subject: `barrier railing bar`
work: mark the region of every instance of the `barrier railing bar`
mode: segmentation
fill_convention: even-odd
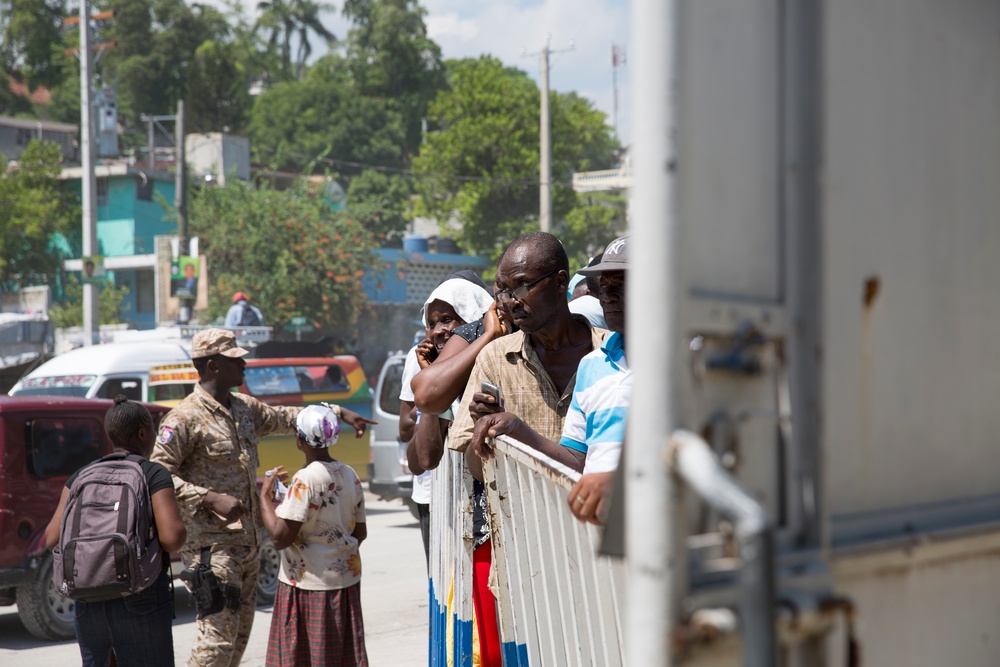
[[[521,518],[515,514],[511,498],[517,493],[516,478],[516,471],[504,461],[495,466],[484,466],[489,507],[492,516],[494,561],[498,563],[505,562],[524,562],[524,555],[520,553],[522,547],[516,541],[508,542],[505,535],[496,528],[496,511],[492,508],[498,508],[502,519],[515,523]],[[529,665],[539,660],[540,656],[533,652],[536,643],[526,636],[527,628],[531,628],[531,623],[521,624],[517,623],[512,613],[515,606],[519,609],[521,617],[525,619],[533,619],[533,609],[526,598],[526,593],[529,589],[522,577],[524,569],[519,567],[515,570],[508,568],[497,568],[497,583],[502,595],[507,595],[512,603],[508,608],[501,604],[501,614],[511,612],[510,622],[508,626],[501,625],[501,641],[514,641],[516,645],[523,645],[527,647]],[[507,496],[501,496],[497,491],[497,487],[507,489]]]
[[[568,576],[571,613],[564,616],[575,620],[571,625],[572,633],[567,650],[567,655],[575,654],[577,665],[593,664],[593,647],[590,643],[594,634],[590,629],[589,608],[586,603],[589,578],[582,568],[582,562],[579,557],[578,544],[572,539],[573,531],[569,530],[572,526],[567,526],[568,513],[557,508],[556,519],[560,542],[566,555],[566,572]],[[559,488],[553,485],[551,489],[557,505],[561,502],[565,502]],[[572,545],[577,547],[576,553],[570,549]]]
[[[540,534],[544,536],[550,555],[549,566],[545,571],[545,578],[554,582],[556,594],[553,611],[557,613],[553,621],[553,627],[555,631],[554,646],[561,647],[562,651],[558,658],[567,663],[571,663],[569,656],[578,649],[580,643],[572,641],[568,628],[574,636],[577,623],[567,623],[572,608],[573,588],[569,582],[570,570],[563,564],[565,557],[565,541],[561,541],[562,549],[555,538],[560,534],[553,530],[554,526],[543,526],[540,520],[536,519]],[[558,489],[553,485],[544,483],[544,479],[539,473],[533,476],[533,485],[537,488],[545,510],[544,516],[551,521],[553,517],[560,517],[563,513],[557,499]]]

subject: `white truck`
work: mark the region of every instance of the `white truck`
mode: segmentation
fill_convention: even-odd
[[[993,336],[1000,328],[1000,4],[992,0],[931,1],[871,0],[636,0],[633,4],[634,232],[639,250],[628,300],[661,308],[630,307],[630,364],[637,372],[628,444],[626,535],[629,573],[625,651],[631,664],[662,665],[672,659],[662,640],[669,628],[685,628],[698,608],[734,606],[740,560],[727,547],[732,526],[699,505],[678,521],[651,522],[651,516],[675,517],[672,494],[690,486],[668,474],[645,474],[652,460],[662,460],[665,438],[678,427],[703,435],[732,474],[760,503],[775,526],[778,641],[769,654],[760,647],[775,638],[741,634],[745,665],[1000,665],[1000,457],[996,456],[1000,419],[1000,359]],[[691,664],[737,664],[722,640],[710,640],[672,653]]]
[[[1000,324],[1000,4],[994,0],[633,0],[630,64],[633,90],[631,222],[634,252],[628,287],[628,357],[635,374],[623,476],[625,509],[609,521],[624,526],[625,574],[585,556],[589,536],[567,518],[565,491],[575,477],[512,443],[499,443],[497,462],[487,469],[505,660],[508,665],[728,665],[856,667],[990,666],[1000,664],[1000,365],[996,339]],[[465,578],[460,539],[431,560],[435,610],[458,638],[465,616],[448,586]],[[466,494],[456,481],[435,491],[447,501]]]

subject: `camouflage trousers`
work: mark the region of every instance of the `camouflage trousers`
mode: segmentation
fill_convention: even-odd
[[[197,633],[187,665],[191,667],[222,667],[239,665],[249,639],[256,606],[256,589],[259,566],[259,551],[257,547],[228,545],[212,545],[211,550],[211,568],[222,584],[233,584],[241,588],[241,602],[239,610],[226,608],[197,621]],[[201,560],[200,549],[192,550],[185,549],[181,553],[184,564],[189,568]]]

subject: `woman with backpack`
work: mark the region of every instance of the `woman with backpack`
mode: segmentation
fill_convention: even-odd
[[[117,452],[76,471],[67,481],[58,506],[46,530],[46,546],[57,553],[55,573],[56,585],[75,600],[75,628],[84,667],[102,667],[109,664],[113,653],[118,666],[174,666],[172,629],[173,611],[173,593],[169,571],[169,552],[178,550],[186,541],[187,531],[181,519],[171,475],[161,464],[149,461],[156,437],[152,416],[144,406],[118,394],[105,417],[105,429]],[[82,544],[79,549],[70,537],[92,528],[91,533],[101,531],[100,503],[86,500],[86,492],[107,493],[112,484],[100,483],[101,474],[123,482],[111,492],[124,499],[104,506],[104,515],[111,506],[117,518],[118,533],[126,523],[125,510],[134,513],[125,531],[136,534],[135,524],[144,528],[151,507],[153,526],[141,530],[153,539],[138,538],[144,545],[135,573],[150,580],[120,582],[86,588],[87,584],[100,584],[104,573],[100,571],[108,560],[117,561],[120,553],[100,564]],[[148,497],[125,500],[130,494],[125,486],[134,486],[136,470],[133,464],[138,465]],[[142,589],[135,592],[104,593],[117,585]],[[110,535],[90,535],[86,539],[91,544],[113,539]],[[65,562],[72,564],[64,569],[73,573],[68,579],[59,566]],[[105,488],[85,489],[89,480],[98,480],[90,486]],[[147,575],[142,574],[151,567],[156,569]]]
[[[297,447],[305,456],[307,465],[293,476],[284,499],[276,509],[273,505],[276,480],[285,474],[281,465],[264,482],[260,494],[263,523],[281,557],[279,584],[274,603],[265,664],[269,667],[294,667],[320,665],[367,667],[368,663],[365,643],[360,591],[361,564],[358,546],[367,536],[364,495],[359,478],[351,468],[331,457],[327,448],[336,442],[339,431],[338,417],[327,404],[304,407],[297,417]]]

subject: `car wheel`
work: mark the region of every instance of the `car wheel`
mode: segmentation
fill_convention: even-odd
[[[53,557],[47,553],[41,560],[32,580],[17,587],[16,600],[20,619],[28,631],[36,637],[46,640],[63,640],[75,638],[74,623],[74,602],[60,593],[56,588],[53,575]]]
[[[280,569],[280,555],[270,538],[265,537],[260,547],[259,556],[259,571],[257,583],[257,605],[268,605],[273,604],[279,580],[278,576]]]

